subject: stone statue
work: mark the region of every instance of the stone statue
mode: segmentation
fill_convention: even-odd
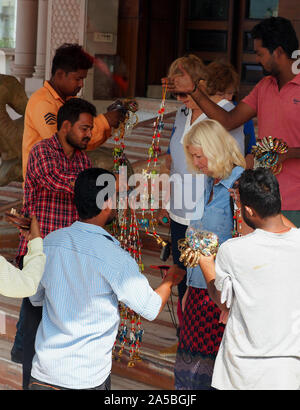
[[[0,150],[1,154],[0,177],[0,186],[6,185],[12,181],[22,181],[22,140],[24,124],[24,116],[28,98],[22,85],[15,77],[7,75],[0,75]],[[13,121],[7,112],[7,104],[16,111],[21,117]]]

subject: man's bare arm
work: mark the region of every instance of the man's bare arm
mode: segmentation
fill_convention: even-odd
[[[201,256],[199,264],[207,284],[207,289],[210,297],[217,305],[220,309],[221,310],[225,312],[229,312],[229,310],[226,306],[226,303],[222,303],[221,300],[221,292],[218,291],[215,286],[215,277],[216,277],[214,257],[212,256]]]
[[[195,84],[185,69],[181,66],[178,66],[182,74],[172,76],[172,77],[162,79],[162,83],[167,84],[169,92],[178,92],[190,94],[196,103],[209,118],[217,120],[228,130],[235,129],[256,116],[256,111],[252,109],[249,105],[242,102],[238,104],[236,108],[228,112],[212,101],[209,98],[200,84]]]
[[[200,88],[196,88],[198,89],[191,95],[195,102],[203,111],[207,116],[207,117],[215,120],[219,122],[229,131],[243,125],[244,124],[251,119],[256,116],[256,112],[247,104],[241,101],[232,111],[227,111],[212,101],[202,92]]]
[[[178,285],[183,279],[186,272],[182,269],[177,266],[178,265],[173,265],[173,266],[168,272],[161,283],[155,290],[156,293],[161,297],[162,301],[161,307],[159,313],[157,314],[161,313],[171,294],[172,287]]]

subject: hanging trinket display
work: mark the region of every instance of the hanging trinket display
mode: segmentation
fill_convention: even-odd
[[[154,124],[154,131],[150,148],[148,150],[147,168],[142,171],[143,175],[143,194],[141,195],[142,209],[142,218],[137,220],[133,205],[130,208],[130,222],[128,216],[126,204],[124,202],[119,206],[118,219],[118,224],[114,224],[114,231],[123,249],[128,251],[138,264],[141,272],[144,270],[141,251],[141,243],[139,235],[139,227],[144,229],[146,234],[155,238],[158,244],[162,246],[162,253],[164,253],[164,257],[168,257],[170,252],[168,249],[169,244],[162,239],[158,234],[156,228],[158,224],[157,220],[154,216],[154,205],[155,201],[154,192],[155,180],[158,175],[156,167],[160,151],[160,139],[162,131],[164,127],[163,118],[165,110],[165,103],[167,88],[167,84],[163,88],[162,100],[157,118]],[[141,361],[140,350],[142,339],[144,332],[142,325],[140,316],[124,305],[125,304],[119,304],[120,318],[120,324],[117,339],[114,344],[113,353],[114,360],[120,360],[127,343],[129,347],[129,359],[128,366],[133,367],[137,361]],[[125,163],[124,155],[126,127],[120,126],[118,132],[114,138],[115,142],[114,153],[114,169],[117,173],[120,167]],[[150,218],[145,218],[145,211],[150,206]],[[137,120],[133,122],[128,122],[131,127],[136,124]],[[151,185],[151,194],[149,197],[149,180]],[[120,347],[117,353],[117,340],[119,341]],[[130,112],[136,112],[132,108]]]
[[[133,367],[137,361],[141,361],[140,350],[142,340],[143,330],[140,316],[133,311],[121,302],[119,303],[120,323],[118,333],[112,352],[114,360],[120,360],[126,345],[129,347],[129,358],[128,367]],[[119,196],[118,201],[118,216],[113,224],[113,234],[119,241],[122,248],[128,252],[134,258],[138,265],[141,272],[145,269],[142,262],[141,243],[138,224],[135,212],[135,207],[129,205],[127,196]],[[136,100],[125,100],[122,104],[126,110],[125,119],[114,132],[113,136],[115,144],[113,149],[114,165],[113,172],[119,173],[122,166],[126,165],[126,158],[124,153],[125,147],[125,139],[139,120],[135,112],[139,109]],[[119,349],[117,352],[117,345],[119,341]],[[130,326],[127,324],[130,320]]]
[[[184,263],[185,266],[190,267],[196,267],[199,263],[201,255],[208,256],[214,255],[217,253],[219,246],[219,241],[218,237],[215,233],[197,229],[191,226],[187,228],[185,238],[178,241],[178,248],[181,254],[180,261]]]
[[[118,173],[119,171],[119,167],[126,164],[126,160],[124,152],[125,146],[125,136],[128,137],[132,129],[137,125],[138,121],[138,117],[136,113],[138,109],[138,105],[135,99],[128,99],[123,102],[116,105],[116,108],[123,109],[125,114],[125,119],[120,123],[118,128],[114,130],[113,134],[114,144],[113,153],[114,163],[113,172]]]
[[[142,209],[142,217],[139,223],[144,229],[146,234],[153,237],[162,248],[161,259],[166,261],[170,253],[169,247],[170,249],[169,243],[162,239],[157,232],[158,222],[154,215],[156,206],[154,205],[159,198],[155,198],[155,188],[159,174],[157,168],[158,155],[161,153],[160,142],[161,135],[164,128],[164,124],[163,120],[165,111],[165,105],[167,90],[167,83],[162,88],[162,99],[156,120],[154,123],[154,128],[151,145],[148,150],[147,168],[142,170],[143,178],[143,193],[141,197]],[[149,219],[144,216],[149,207],[150,215]],[[150,195],[148,194],[150,189]]]
[[[288,146],[283,140],[269,136],[257,141],[256,145],[252,147],[251,153],[254,155],[254,169],[258,167],[268,168],[272,171],[274,175],[280,174],[283,165],[278,163],[279,155],[283,154],[288,152]]]

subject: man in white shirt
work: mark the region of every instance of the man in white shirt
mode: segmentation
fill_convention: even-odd
[[[200,265],[208,285],[210,296],[224,312],[230,308],[230,313],[221,345],[215,363],[212,386],[218,389],[251,390],[261,390],[300,389],[300,325],[300,269],[299,265],[300,245],[300,230],[285,225],[281,217],[281,201],[278,183],[273,174],[267,169],[259,168],[255,170],[245,170],[239,181],[239,189],[242,215],[247,224],[255,229],[253,233],[237,238],[231,239],[220,246],[215,263],[212,257],[201,257]]]
[[[74,201],[80,219],[67,228],[59,229],[47,235],[43,242],[47,261],[44,273],[37,294],[31,298],[32,305],[43,305],[43,316],[37,332],[35,343],[35,354],[32,367],[30,390],[110,390],[110,375],[112,364],[112,350],[117,334],[119,322],[118,300],[148,320],[154,320],[162,310],[170,295],[172,286],[181,281],[183,276],[168,273],[157,288],[153,290],[145,276],[140,272],[137,264],[130,254],[120,247],[120,243],[105,230],[105,226],[111,222],[116,213],[111,196],[106,190],[106,185],[100,185],[107,175],[114,184],[115,176],[109,172],[99,168],[90,168],[80,173],[76,181],[74,191]]]

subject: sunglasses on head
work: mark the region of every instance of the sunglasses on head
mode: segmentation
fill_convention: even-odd
[[[175,98],[179,97],[181,98],[185,98],[189,95],[185,93],[172,93],[172,96]]]

